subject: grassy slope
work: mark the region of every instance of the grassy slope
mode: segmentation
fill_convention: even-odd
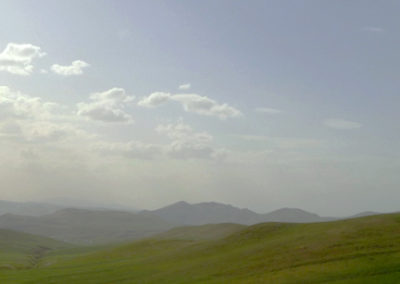
[[[68,249],[72,247],[72,245],[59,241],[44,237],[8,230],[0,229],[0,269],[20,267],[28,266],[32,255],[37,254],[48,253],[55,250]]]
[[[174,228],[166,232],[154,236],[154,238],[160,239],[171,240],[214,240],[223,238],[228,236],[243,229],[247,227],[244,225],[228,223],[224,223],[222,224],[211,224],[196,226],[186,226]]]
[[[251,226],[222,239],[207,241],[173,240],[150,239],[119,247],[105,250],[62,261],[57,264],[48,267],[17,272],[13,271],[0,272],[0,283],[319,283],[323,282],[338,283],[400,283],[400,214],[389,214],[335,222],[306,224],[290,224],[268,223]]]

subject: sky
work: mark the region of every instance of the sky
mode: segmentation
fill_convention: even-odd
[[[5,0],[0,6],[0,200],[81,202],[95,204],[116,204],[127,207],[153,209],[181,200],[192,202],[216,201],[263,212],[285,207],[295,207],[326,215],[343,216],[367,210],[386,212],[399,210],[400,190],[399,115],[400,65],[400,3],[396,1],[256,1],[110,1],[35,1]]]

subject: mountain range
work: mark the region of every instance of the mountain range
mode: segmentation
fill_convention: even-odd
[[[231,205],[213,202],[207,202],[192,204],[182,201],[167,206],[156,210],[146,210],[135,212],[100,209],[64,208],[57,205],[34,203],[24,203],[0,201],[0,228],[7,229],[44,236],[71,243],[80,244],[99,244],[139,239],[164,232],[174,227],[227,223],[246,225],[268,222],[303,223],[322,222],[336,220],[340,218],[322,217],[317,214],[294,208],[283,208],[264,214],[260,214],[247,209],[238,208]],[[350,217],[355,217],[378,214],[374,212],[365,212]]]
[[[168,221],[169,222],[184,225],[198,225],[222,223],[234,223],[246,225],[251,225],[264,222],[277,222],[300,223],[321,222],[334,220],[336,218],[321,217],[317,214],[294,208],[283,208],[264,214],[259,214],[247,209],[242,209],[229,205],[213,202],[207,202],[194,204],[190,204],[184,201],[180,201],[171,205],[152,211],[145,211],[154,214]]]
[[[154,215],[146,213],[135,213],[119,211],[101,210],[92,210],[69,208],[60,210],[50,214],[41,216],[26,216],[11,214],[5,214],[0,217],[0,228],[9,229],[47,237],[72,243],[81,244],[96,244],[138,239],[142,238],[168,230],[174,226],[166,221]]]

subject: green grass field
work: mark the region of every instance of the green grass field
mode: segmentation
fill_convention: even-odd
[[[400,283],[400,214],[388,214],[334,222],[303,224],[266,223],[242,228],[235,228],[229,236],[222,234],[218,237],[197,239],[192,232],[196,230],[213,234],[213,230],[206,226],[201,229],[189,228],[188,234],[184,234],[184,228],[170,233],[171,239],[166,238],[167,234],[160,238],[149,239],[115,247],[99,248],[95,251],[86,251],[82,248],[56,251],[50,253],[42,266],[26,269],[4,269],[0,271],[0,283],[160,283]],[[221,229],[214,225],[215,230],[226,232],[227,228]]]

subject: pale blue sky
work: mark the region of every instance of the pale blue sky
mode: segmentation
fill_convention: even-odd
[[[9,86],[0,96],[11,96],[19,91],[25,96],[41,98],[43,103],[50,101],[59,105],[45,117],[35,114],[23,119],[15,115],[22,107],[15,102],[11,109],[0,106],[0,128],[3,159],[12,164],[0,166],[0,176],[6,177],[7,189],[0,193],[0,199],[28,199],[80,198],[97,202],[111,202],[136,207],[155,207],[179,200],[195,202],[213,200],[264,211],[287,206],[313,210],[322,214],[341,214],[367,210],[398,211],[400,177],[399,143],[400,37],[400,3],[396,1],[2,1],[0,12],[0,53],[10,44],[30,44],[46,54],[32,58],[33,71],[24,76],[9,71],[10,52],[0,55],[0,86]],[[89,64],[74,75],[52,71],[54,63],[68,68],[76,60]],[[123,89],[124,98],[110,101],[105,92],[114,88]],[[160,92],[165,101],[156,105],[155,101],[139,102],[154,92]],[[21,129],[21,137],[10,139],[10,129]],[[199,98],[211,108],[205,110],[203,105],[191,105]],[[178,90],[181,84],[190,84],[190,89]],[[13,155],[21,156],[21,160],[12,159]],[[79,159],[64,159],[76,155]],[[93,93],[101,93],[93,100]],[[42,179],[52,175],[48,182]]]

